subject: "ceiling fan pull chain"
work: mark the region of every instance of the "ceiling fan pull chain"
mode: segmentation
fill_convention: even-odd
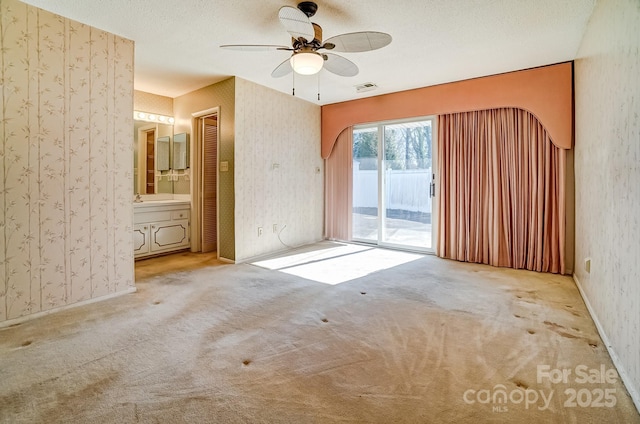
[[[318,75],[317,79],[318,85],[318,89],[317,98],[319,102],[320,100],[320,72],[318,72],[317,77]]]
[[[295,72],[292,72],[292,95],[295,96]]]

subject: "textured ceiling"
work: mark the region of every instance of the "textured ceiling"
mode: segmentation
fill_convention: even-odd
[[[361,53],[340,53],[358,65],[360,72],[356,77],[340,77],[323,70],[318,76],[295,76],[296,95],[319,105],[562,62],[574,59],[596,0],[405,0],[392,2],[387,0],[318,0],[318,12],[311,20],[323,27],[324,39],[343,33],[359,31],[381,31],[393,35],[392,44],[379,50]],[[282,5],[296,6],[297,1],[280,0],[25,0],[30,4],[133,40],[136,44],[135,73],[135,89],[175,97],[234,75],[291,94],[293,81],[290,75],[275,80],[270,72],[290,55],[285,51],[246,52],[220,49],[221,44],[290,44],[290,37],[278,21],[277,14]],[[376,90],[358,94],[354,86],[371,81],[379,86]],[[316,100],[319,82],[321,101]]]

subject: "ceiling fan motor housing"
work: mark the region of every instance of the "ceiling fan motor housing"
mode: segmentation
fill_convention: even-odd
[[[317,11],[318,7],[316,3],[315,2],[307,1],[303,1],[305,2],[300,2],[298,5],[298,9],[299,9],[306,14],[309,18],[313,16],[314,16]]]

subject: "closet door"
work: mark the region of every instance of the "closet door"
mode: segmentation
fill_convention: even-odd
[[[203,149],[202,212],[202,252],[211,252],[217,250],[217,174],[218,152],[218,134],[217,115],[202,118]]]

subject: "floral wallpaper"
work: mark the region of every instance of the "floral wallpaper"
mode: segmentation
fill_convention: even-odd
[[[236,189],[235,208],[236,262],[260,255],[320,240],[323,236],[324,182],[324,162],[320,154],[320,107],[308,102],[236,77],[235,132],[235,185]],[[263,233],[258,236],[258,226],[262,227]],[[274,233],[273,224],[278,227]]]
[[[2,110],[0,129],[2,136],[0,147],[1,174],[0,179],[0,322],[123,291],[133,289],[132,204],[132,150],[131,143],[133,103],[133,42],[13,0],[3,0],[0,4],[0,103]]]
[[[610,341],[619,371],[627,376],[625,382],[640,409],[640,144],[640,117],[638,113],[640,105],[640,3],[636,0],[597,1],[575,62],[575,110],[576,252],[575,275],[586,295],[604,332]],[[590,273],[585,270],[584,260],[591,258]]]

